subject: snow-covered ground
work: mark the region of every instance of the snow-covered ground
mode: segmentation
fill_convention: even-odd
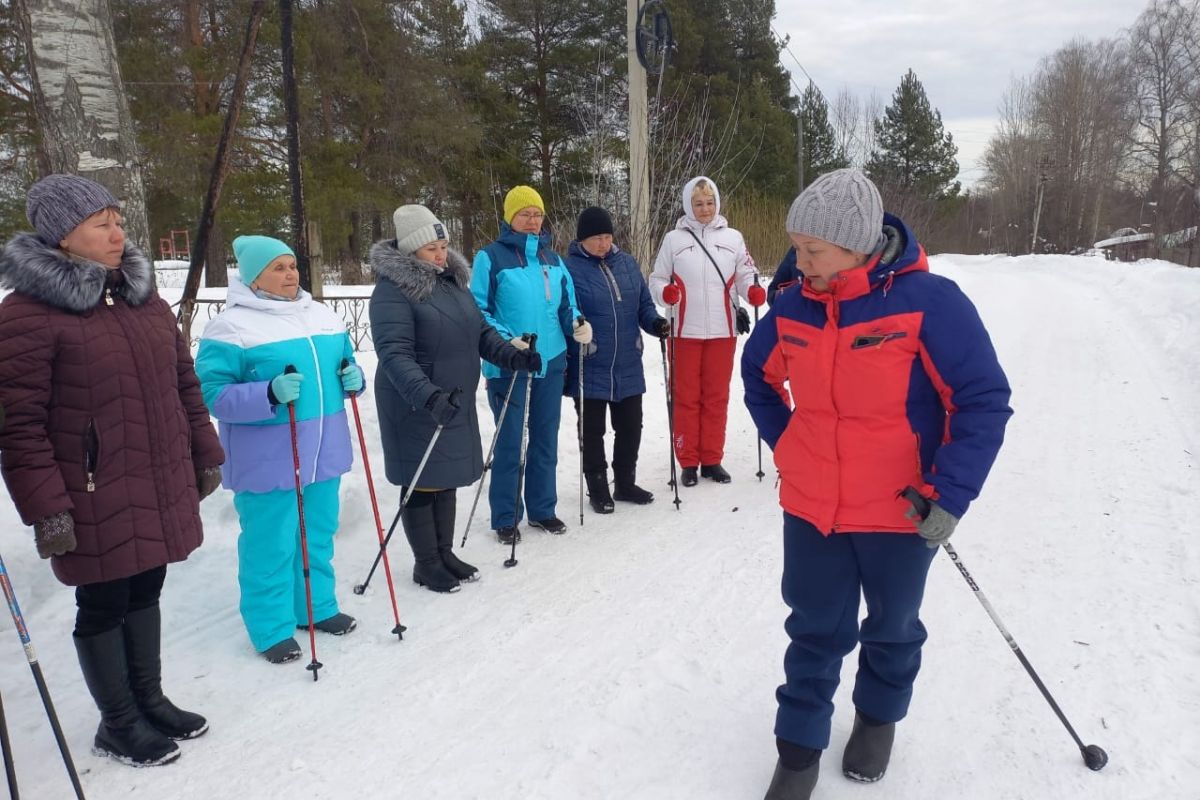
[[[463,556],[484,570],[483,580],[450,597],[425,592],[409,581],[410,556],[400,535],[391,551],[406,639],[396,642],[382,574],[364,597],[353,595],[377,548],[366,487],[359,469],[343,483],[344,514],[336,561],[343,609],[360,618],[360,630],[343,639],[320,636],[321,679],[315,684],[301,662],[270,666],[252,653],[237,614],[236,515],[226,491],[204,502],[207,543],[187,562],[170,568],[164,599],[166,687],[174,700],[208,715],[212,729],[171,766],[137,771],[89,755],[97,714],[83,686],[72,647],[73,597],[38,559],[6,496],[0,496],[0,544],[90,798],[220,798],[434,798],[624,800],[761,798],[774,765],[773,693],[782,676],[784,606],[779,598],[780,514],[772,481],[756,482],[754,433],[735,385],[726,462],[735,482],[684,489],[681,511],[668,502],[665,409],[657,343],[647,342],[649,389],[640,476],[658,499],[645,510],[620,503],[616,514],[579,521],[573,411],[564,403],[558,509],[572,529],[561,538],[527,530],[513,570],[486,525],[486,499]],[[900,725],[891,770],[879,786],[851,785],[837,767],[852,717],[849,695],[855,659],[847,660],[818,800],[1194,799],[1200,796],[1200,573],[1198,450],[1200,446],[1200,272],[1154,262],[1129,265],[1072,257],[944,257],[934,258],[933,269],[957,280],[980,307],[1013,385],[1015,416],[989,484],[953,539],[962,557],[1084,740],[1107,748],[1112,763],[1093,774],[958,574],[942,555],[932,569],[924,610],[930,638],[910,717]],[[0,632],[0,684],[24,797],[61,798],[71,794],[15,633]],[[362,405],[374,464],[382,465],[370,395]],[[398,498],[394,487],[382,486],[386,525]],[[473,497],[471,489],[459,492],[460,531]]]

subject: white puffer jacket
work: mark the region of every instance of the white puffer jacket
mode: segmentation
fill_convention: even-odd
[[[749,288],[754,284],[757,271],[740,232],[730,227],[720,212],[720,195],[715,183],[701,175],[685,184],[682,194],[685,215],[664,238],[648,282],[653,299],[670,314],[671,310],[663,301],[663,289],[674,279],[682,298],[676,308],[676,335],[687,338],[708,339],[736,336],[735,315],[739,295],[746,300]],[[701,224],[690,209],[693,188],[701,180],[708,182],[714,190],[717,212],[712,222]],[[696,240],[703,242],[703,250]]]

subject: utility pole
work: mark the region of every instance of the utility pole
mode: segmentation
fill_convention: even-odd
[[[651,251],[649,239],[649,206],[650,196],[649,181],[647,73],[638,57],[637,48],[639,0],[627,0],[627,50],[629,97],[629,157],[631,248],[635,257],[642,266],[649,264]]]
[[[1048,173],[1053,164],[1052,160],[1047,156],[1043,156],[1040,160],[1039,167],[1040,171],[1037,194],[1037,200],[1033,223],[1033,230],[1030,249],[1030,255],[1036,252],[1040,220],[1044,196],[1044,192],[1045,184],[1050,180]]]

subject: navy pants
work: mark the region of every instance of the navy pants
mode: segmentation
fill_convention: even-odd
[[[805,520],[784,513],[784,569],[781,593],[791,612],[784,626],[791,640],[785,656],[786,682],[777,689],[778,710],[775,731],[777,737],[804,747],[823,750],[829,746],[834,693],[838,685],[842,659],[860,645],[859,662],[852,699],[855,706],[867,716],[882,722],[896,722],[906,715],[927,631],[918,616],[930,563],[937,551],[915,534],[889,533],[836,533],[826,537]],[[858,616],[860,595],[866,598],[867,614],[860,627]]]
[[[518,374],[493,458],[489,490],[492,529],[519,524],[526,506],[530,520],[542,520],[554,517],[557,503],[556,476],[558,439],[565,375],[566,355],[562,354],[547,362],[545,377],[532,379],[528,428],[529,435],[524,484],[524,505],[520,504],[517,494],[523,417],[528,374],[522,371]],[[494,416],[498,420],[512,376],[508,374],[487,381],[488,400]]]

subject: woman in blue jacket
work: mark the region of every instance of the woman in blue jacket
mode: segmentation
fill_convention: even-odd
[[[654,495],[636,485],[636,467],[642,428],[642,397],[646,389],[642,360],[643,346],[642,331],[664,338],[670,334],[669,322],[657,314],[646,283],[636,259],[613,245],[613,222],[607,211],[597,207],[586,208],[578,218],[576,238],[569,247],[567,266],[573,280],[579,309],[593,326],[593,343],[584,347],[582,460],[590,504],[595,512],[605,514],[614,512],[614,499],[643,505],[652,502]],[[578,413],[580,409],[579,345],[569,341],[566,392],[573,399]],[[611,417],[614,434],[613,463],[615,492],[610,495],[604,444],[606,414]]]
[[[240,278],[230,275],[227,308],[206,326],[195,362],[205,400],[219,424],[219,434],[228,456],[223,468],[223,484],[232,490],[242,529],[238,542],[240,612],[254,648],[273,664],[296,660],[302,653],[293,633],[308,626],[304,565],[299,548],[299,524],[288,403],[294,403],[309,560],[312,616],[317,630],[338,636],[351,632],[357,622],[339,610],[335,592],[333,536],[338,526],[340,476],[351,469],[352,449],[345,409],[345,393],[362,393],[365,384],[343,320],[300,287],[294,252],[283,242],[266,236],[241,236],[233,242]]]
[[[579,319],[572,280],[560,256],[550,249],[548,236],[542,230],[546,210],[540,194],[529,186],[518,186],[509,191],[504,200],[504,219],[499,238],[475,254],[470,289],[486,321],[517,348],[528,348],[521,336],[535,333],[543,367],[533,375],[528,416],[528,445],[524,486],[524,510],[517,495],[527,373],[518,373],[493,457],[489,497],[492,527],[503,544],[519,540],[518,522],[526,510],[530,525],[556,534],[566,533],[566,526],[556,515],[557,494],[556,487],[557,445],[565,371],[567,338],[586,345],[593,338],[590,324]],[[498,420],[514,373],[507,366],[487,361],[484,365],[489,404]]]

